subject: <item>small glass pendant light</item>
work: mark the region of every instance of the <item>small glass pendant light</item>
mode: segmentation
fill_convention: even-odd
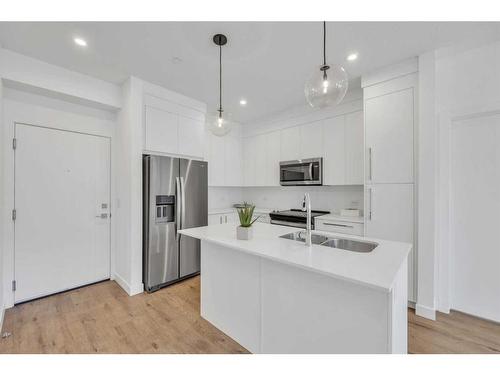
[[[323,64],[314,70],[314,72],[305,84],[304,92],[307,100],[310,105],[315,108],[324,108],[324,107],[337,105],[343,100],[348,88],[348,77],[346,71],[342,66],[332,65],[326,63],[326,22],[323,22]]]
[[[207,115],[206,119],[206,123],[207,127],[214,135],[219,136],[223,136],[227,134],[231,131],[232,125],[229,113],[224,113],[222,106],[222,46],[227,43],[227,37],[222,34],[216,34],[213,38],[214,43],[219,47],[219,107],[216,112]]]

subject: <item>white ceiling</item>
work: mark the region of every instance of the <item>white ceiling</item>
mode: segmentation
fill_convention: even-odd
[[[211,37],[218,32],[228,35],[229,42],[223,49],[223,105],[226,111],[231,112],[235,120],[245,123],[305,103],[302,85],[322,59],[322,22],[316,22],[176,22],[146,23],[122,22],[44,23],[0,22],[0,42],[3,47],[61,66],[112,82],[121,83],[131,74],[207,103],[210,111],[216,109],[218,97],[218,50]],[[439,23],[433,22],[329,22],[327,26],[327,59],[329,63],[343,64],[352,79],[372,70],[419,54],[426,51],[459,43],[493,40],[500,38],[500,23],[446,22]],[[80,36],[88,41],[86,49],[73,44],[73,36]],[[353,50],[359,52],[359,59],[354,62],[345,62],[345,57]],[[249,101],[246,107],[240,107],[239,100],[243,97]]]

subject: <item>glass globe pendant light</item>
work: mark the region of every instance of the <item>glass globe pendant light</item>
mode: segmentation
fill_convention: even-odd
[[[326,22],[323,22],[323,64],[315,70],[306,83],[304,88],[304,92],[307,100],[310,105],[315,108],[325,108],[323,107],[338,105],[343,99],[347,91],[348,85],[348,77],[346,71],[342,66],[332,65],[326,63]]]
[[[206,120],[206,124],[210,132],[217,136],[223,136],[227,134],[231,131],[232,125],[229,114],[224,112],[222,108],[222,46],[227,43],[227,37],[222,34],[216,34],[213,38],[214,43],[219,47],[219,106],[216,112],[207,115]]]

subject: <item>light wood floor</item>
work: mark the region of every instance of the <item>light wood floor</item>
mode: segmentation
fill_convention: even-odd
[[[245,349],[200,317],[199,312],[200,280],[196,277],[151,294],[142,294],[130,298],[114,281],[104,282],[20,305],[6,311],[3,332],[10,332],[11,336],[0,340],[0,353],[246,353]],[[410,308],[409,313],[408,341],[410,353],[500,353],[500,325],[456,312],[449,315],[439,313],[435,322],[416,316]]]

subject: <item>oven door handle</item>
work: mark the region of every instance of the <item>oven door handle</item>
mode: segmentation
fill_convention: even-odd
[[[298,223],[281,220],[270,220],[270,223],[276,225],[281,225],[285,226],[294,227],[305,229],[306,228],[306,224],[304,223]],[[314,225],[312,225],[312,229],[314,229]]]

